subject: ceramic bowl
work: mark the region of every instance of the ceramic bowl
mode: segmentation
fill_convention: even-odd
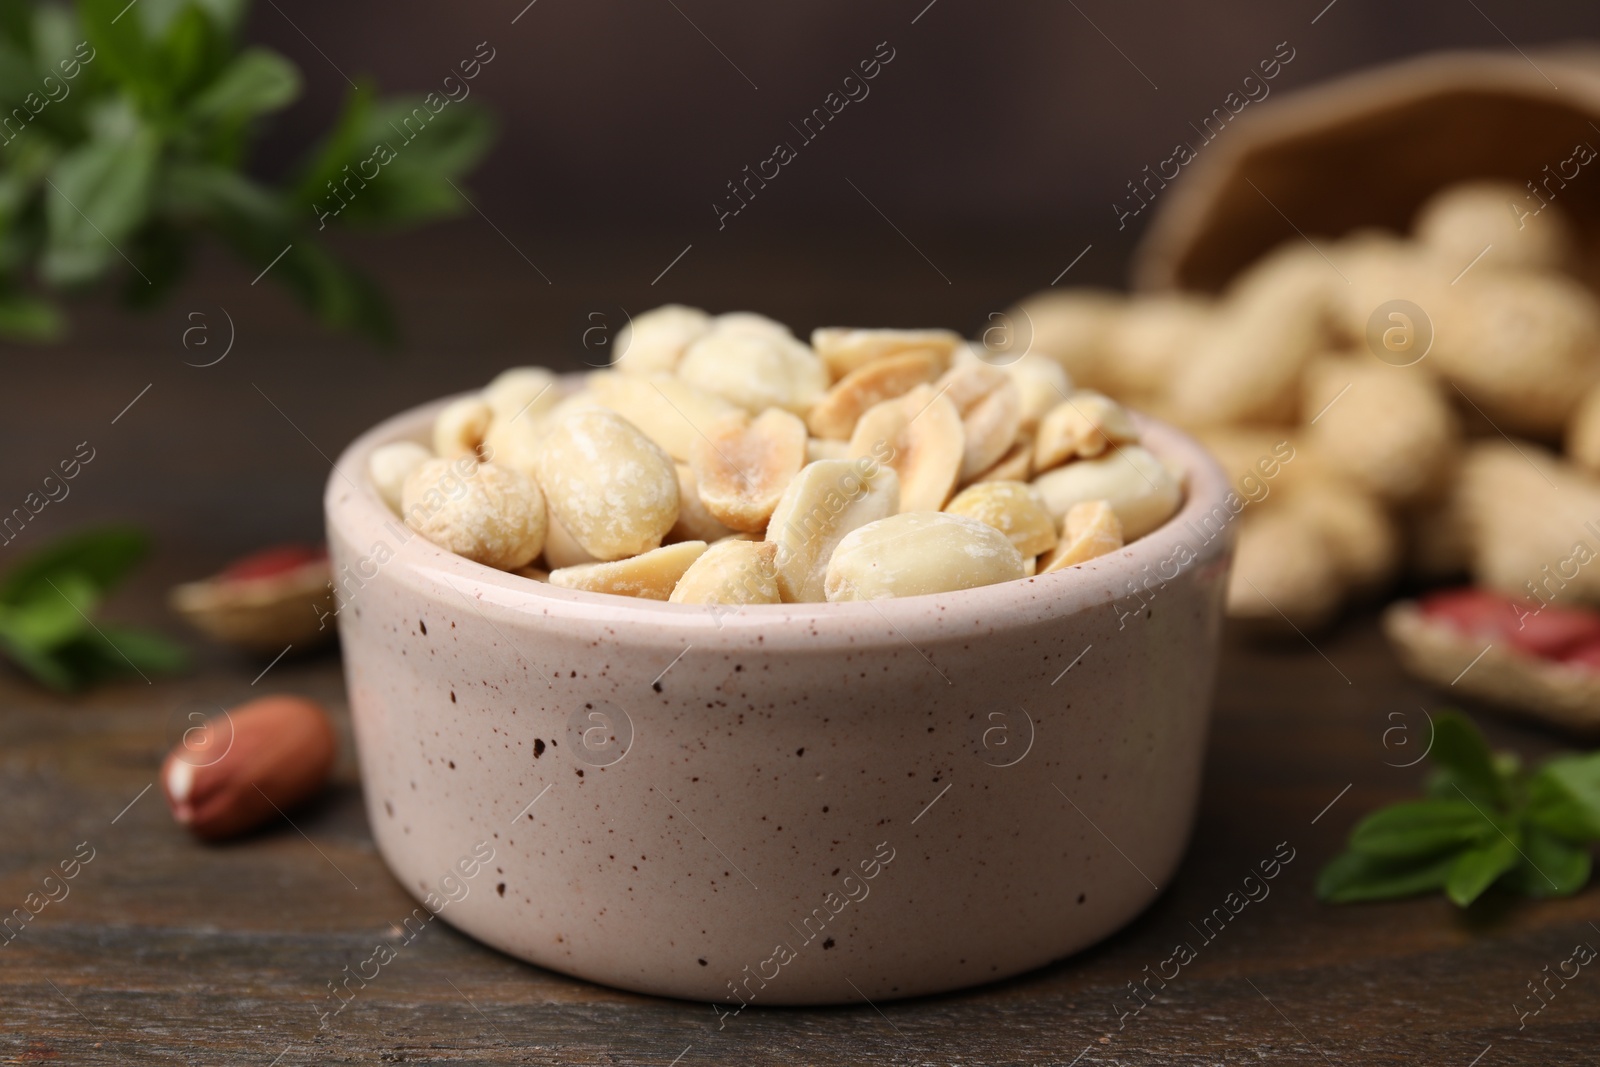
[[[372,449],[399,439],[424,440],[437,404],[385,421],[349,446],[327,484],[325,503],[348,687],[368,815],[379,849],[399,881],[442,919],[495,948],[547,968],[629,990],[715,1002],[723,1026],[745,1005],[878,1001],[944,991],[1010,976],[1071,954],[1119,929],[1149,904],[1173,876],[1190,835],[1200,784],[1232,537],[1226,478],[1195,442],[1170,427],[1144,419],[1146,446],[1186,474],[1186,503],[1169,523],[1116,553],[1061,572],[961,592],[864,603],[765,605],[729,611],[567,590],[472,563],[409,534],[364,476]]]

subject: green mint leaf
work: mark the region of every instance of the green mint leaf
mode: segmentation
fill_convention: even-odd
[[[370,148],[366,143],[374,107],[375,95],[370,85],[362,83],[346,95],[342,109],[334,126],[317,147],[294,185],[290,199],[311,217],[312,204],[329,195],[329,186],[342,177],[341,168],[362,158]]]
[[[31,116],[0,150],[0,339],[43,340],[60,336],[63,323],[47,290],[89,286],[115,273],[130,306],[150,306],[169,294],[188,266],[185,251],[210,231],[231,245],[258,272],[291,247],[272,279],[292,290],[322,322],[391,343],[396,331],[392,310],[372,281],[315,243],[328,220],[369,225],[412,223],[465,212],[468,204],[452,183],[485,154],[492,128],[475,100],[452,99],[440,88],[424,95],[378,102],[369,86],[355,92],[314,158],[288,189],[259,186],[240,172],[251,156],[257,118],[287,106],[300,92],[301,74],[285,57],[263,48],[239,49],[235,38],[249,0],[77,0],[74,4],[0,0],[0,115],[20,106]],[[347,199],[326,200],[338,182]],[[347,201],[352,190],[364,193],[353,208]],[[458,96],[471,85],[450,81]],[[31,292],[33,278],[47,291]]]
[[[92,140],[64,154],[52,169],[45,201],[48,233],[40,274],[52,284],[71,285],[92,281],[123,256],[118,249],[148,218],[160,141],[152,131],[142,129],[118,140]]]
[[[159,43],[154,51],[155,69],[145,72],[160,88],[159,100],[164,107],[171,107],[188,98],[213,79],[226,62],[230,48],[210,18],[200,7],[183,1],[180,9],[164,29],[147,26]],[[146,7],[144,12],[147,17],[154,8]],[[149,4],[149,0],[141,0],[141,5]]]
[[[190,0],[199,8],[204,11],[221,30],[230,33],[238,27],[248,7],[248,0]]]
[[[5,108],[0,117],[11,117],[12,108],[24,106],[24,102],[28,94],[39,90],[34,61],[27,51],[27,44],[0,37],[0,104]],[[13,118],[8,137],[18,129],[19,123]]]
[[[4,629],[0,627],[0,650],[19,668],[45,686],[60,691],[68,691],[77,687],[78,678],[59,656],[13,640]]]
[[[192,8],[202,14],[220,30],[230,32],[237,26],[247,6],[246,0],[139,0],[138,6],[146,35],[152,38],[159,38],[167,34],[180,15]]]
[[[1455,855],[1423,859],[1409,858],[1400,859],[1375,857],[1347,851],[1329,863],[1319,874],[1315,890],[1320,900],[1331,903],[1344,903],[1403,898],[1443,889],[1455,862]]]
[[[1582,843],[1600,837],[1600,753],[1587,756],[1559,757],[1548,762],[1529,780],[1527,817],[1535,826],[1570,841]]]
[[[52,658],[71,676],[73,689],[80,689],[110,679],[137,673],[133,665],[116,651],[102,634],[91,631],[53,651]]]
[[[145,84],[145,73],[151,49],[141,17],[123,17],[126,0],[78,0],[76,7],[87,39],[93,50],[93,64],[119,84],[136,90]]]
[[[1348,844],[1352,851],[1375,857],[1424,857],[1474,844],[1495,835],[1494,827],[1481,811],[1465,800],[1441,799],[1402,803],[1378,811],[1366,817],[1352,831]]]
[[[1523,845],[1524,855],[1504,879],[1508,888],[1534,898],[1566,897],[1576,893],[1587,884],[1591,873],[1591,856],[1587,847],[1569,842],[1535,827],[1525,829]]]
[[[215,22],[205,7],[188,0],[141,0],[130,7],[125,0],[79,0],[78,9],[87,39],[95,50],[94,67],[112,80],[147,113],[165,115],[212,78],[225,63],[231,47],[227,30]]]
[[[21,48],[26,48],[30,39],[30,23],[35,5],[25,0],[0,0],[0,41],[7,42]]]
[[[402,169],[437,178],[463,174],[483,158],[494,138],[494,123],[489,114],[467,99],[456,101],[431,93],[424,97],[385,100],[374,120],[383,124],[380,133],[391,133],[397,138],[393,145],[398,155],[394,163]],[[425,126],[418,124],[430,113]]]
[[[1467,907],[1504,874],[1517,865],[1521,858],[1515,840],[1498,834],[1494,840],[1460,853],[1451,866],[1445,888],[1447,896],[1460,907]]]
[[[471,101],[454,102],[437,93],[422,97],[391,98],[377,103],[353,97],[336,136],[329,140],[299,187],[298,198],[320,227],[335,220],[341,224],[371,226],[401,225],[456,215],[470,209],[452,183],[481,159],[493,137],[493,126],[487,115]]]
[[[1529,789],[1530,799],[1523,813],[1527,825],[1572,843],[1583,844],[1600,835],[1600,830],[1582,805],[1570,799],[1564,792],[1555,791],[1542,787]]]
[[[162,191],[163,199],[162,210],[173,215],[191,216],[216,224],[260,234],[259,242],[263,248],[281,236],[286,244],[292,242],[293,233],[286,216],[283,203],[275,192],[228,168],[211,164],[175,163],[167,168]]]
[[[1434,732],[1430,757],[1441,772],[1441,778],[1460,790],[1462,794],[1478,803],[1503,804],[1507,795],[1505,784],[1497,770],[1490,749],[1474,725],[1460,713],[1446,712],[1433,720]],[[1441,789],[1437,795],[1450,795]]]
[[[92,579],[78,571],[65,570],[56,572],[35,588],[30,598],[18,604],[0,606],[0,626],[10,641],[43,652],[48,652],[78,637],[91,628],[88,619],[99,605],[99,591]]]
[[[156,632],[132,627],[102,624],[101,631],[113,647],[115,659],[130,661],[132,666],[149,673],[174,673],[186,667],[189,661],[189,654],[185,647]]]
[[[65,323],[57,307],[45,300],[20,292],[0,293],[0,336],[13,341],[40,342],[57,340],[64,333]]]
[[[80,533],[61,539],[25,558],[0,581],[0,603],[16,605],[40,599],[47,593],[53,594],[47,580],[57,580],[62,574],[75,573],[84,575],[102,594],[117,585],[147,553],[149,545],[147,536],[137,528],[126,526],[107,526]]]
[[[267,49],[255,48],[245,51],[232,61],[212,83],[198,93],[188,105],[187,114],[195,120],[236,123],[280,109],[297,98],[301,90],[299,71],[284,57]]]
[[[56,4],[41,4],[34,10],[30,28],[33,51],[41,81],[46,74],[61,81],[63,70],[58,64],[63,60],[75,58],[74,51],[84,36],[71,9]]]

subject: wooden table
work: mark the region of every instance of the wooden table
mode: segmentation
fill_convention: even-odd
[[[1600,977],[1585,971],[1518,1029],[1529,988],[1585,941],[1600,946],[1600,888],[1564,901],[1485,906],[1464,917],[1443,899],[1331,908],[1313,900],[1313,878],[1360,814],[1417,790],[1424,768],[1412,767],[1438,696],[1401,675],[1368,615],[1327,634],[1265,647],[1230,638],[1221,675],[1201,813],[1187,861],[1156,904],[1126,930],[1080,956],[993,986],[914,1002],[824,1009],[751,1009],[721,1032],[709,1006],[629,995],[521,964],[433,923],[328,1028],[318,1026],[327,983],[370,952],[414,906],[375,853],[359,797],[337,656],[284,659],[254,688],[262,663],[203,650],[196,672],[177,680],[119,682],[67,700],[0,672],[1,911],[15,907],[84,842],[95,851],[62,901],[50,904],[0,952],[0,1060],[81,1064],[545,1063],[706,1064],[1417,1064],[1490,1067],[1594,1062],[1600,1046]],[[504,321],[460,343],[446,361],[336,354],[334,345],[277,323],[286,310],[237,281],[202,282],[156,321],[91,323],[67,362],[21,361],[7,372],[14,397],[52,397],[7,414],[12,459],[0,491],[19,497],[60,448],[90,436],[101,455],[30,544],[100,518],[131,515],[157,530],[162,552],[109,612],[123,619],[161,621],[160,591],[264,540],[316,536],[318,493],[329,453],[385,412],[478,380],[526,349],[509,341],[525,287],[485,293],[472,275],[451,283],[426,275],[400,282],[403,299],[435,298],[443,308],[486,307]],[[293,820],[227,846],[203,846],[173,825],[153,784],[157,764],[191,709],[232,703],[265,688],[306,693],[337,711],[347,743],[333,788]],[[1262,902],[1250,905],[1136,1016],[1128,990],[1283,841],[1295,856]],[[240,352],[210,372],[182,368],[186,301],[240,320]],[[907,262],[874,279],[905,318],[953,298]],[[1494,741],[1534,759],[1559,747],[1559,738],[1483,714]],[[998,270],[959,292],[960,313],[979,322],[995,291],[1024,292],[1027,279]],[[717,306],[766,305],[729,270]],[[533,308],[525,336],[554,342],[567,323]],[[453,326],[425,304],[421,335],[446,348]],[[857,318],[818,297],[785,293],[819,317]],[[148,382],[153,388],[115,424],[108,421]],[[649,307],[644,287],[618,300]]]
[[[1464,917],[1442,899],[1359,907],[1325,907],[1312,899],[1312,879],[1358,814],[1415,788],[1421,768],[1403,769],[1428,729],[1418,706],[1433,697],[1399,674],[1369,619],[1318,642],[1265,650],[1229,643],[1198,828],[1187,861],[1159,901],[1128,929],[1079,957],[979,990],[904,1003],[827,1009],[750,1009],[721,1032],[709,1006],[624,994],[521,964],[433,923],[326,1029],[318,1027],[327,982],[388,938],[414,905],[374,852],[350,758],[340,664],[332,655],[274,666],[270,685],[325,700],[346,727],[346,756],[329,795],[284,824],[222,848],[197,844],[168,819],[153,772],[185,709],[247,692],[256,663],[217,667],[181,682],[112,685],[74,707],[12,679],[0,691],[7,839],[0,900],[9,909],[87,840],[95,859],[0,955],[0,999],[5,1005],[0,1057],[82,1064],[541,1063],[763,1063],[1137,1064],[1294,1063],[1458,1065],[1576,1063],[1600,1034],[1600,1002],[1585,972],[1519,1032],[1515,1006],[1529,1007],[1526,984],[1567,958],[1578,941],[1600,945],[1600,890],[1565,901],[1521,904]],[[1295,852],[1266,899],[1248,906],[1148,1008],[1117,1023],[1134,1005],[1126,986],[1164,959],[1248,872],[1283,841]],[[1552,747],[1539,735],[1486,718],[1496,740],[1531,755]]]

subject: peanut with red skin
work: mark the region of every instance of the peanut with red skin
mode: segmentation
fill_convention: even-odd
[[[175,819],[203,840],[217,841],[236,836],[283,814],[318,792],[327,781],[335,760],[337,741],[327,714],[319,705],[298,696],[277,695],[260,698],[211,718],[189,730],[164,760],[161,772],[162,789]]]

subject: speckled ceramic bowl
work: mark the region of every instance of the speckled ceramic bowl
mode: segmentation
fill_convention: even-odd
[[[1187,474],[1186,504],[1173,520],[1120,552],[1062,572],[958,593],[865,603],[762,606],[729,612],[571,591],[479,566],[407,533],[364,478],[369,451],[394,439],[424,439],[433,405],[382,423],[348,447],[328,483],[325,500],[349,692],[369,817],[381,852],[400,881],[444,920],[498,949],[545,967],[631,990],[716,1002],[724,1026],[743,1005],[874,1001],[949,990],[1015,974],[1070,954],[1114,932],[1149,904],[1175,872],[1190,832],[1199,789],[1230,550],[1225,477],[1191,439],[1147,421],[1146,445]]]

